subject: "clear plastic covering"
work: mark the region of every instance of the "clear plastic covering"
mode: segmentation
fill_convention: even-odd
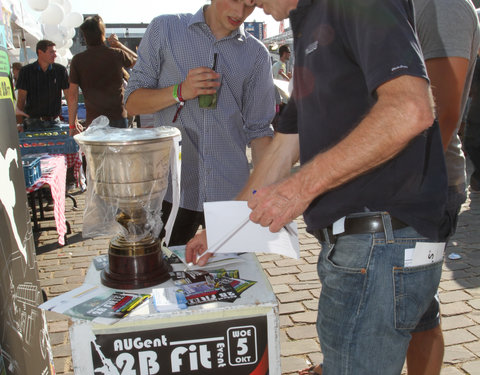
[[[161,206],[167,188],[170,165],[177,166],[175,158],[179,158],[179,148],[174,146],[180,142],[180,131],[174,127],[143,128],[134,128],[124,129],[110,127],[108,119],[102,116],[93,121],[86,131],[74,137],[87,159],[87,189],[86,206],[84,214],[83,237],[110,236],[120,233],[128,242],[137,242],[150,235],[157,239],[163,226],[161,218]],[[181,173],[172,170],[172,179]]]

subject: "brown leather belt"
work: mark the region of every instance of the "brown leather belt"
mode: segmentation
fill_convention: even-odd
[[[345,220],[344,227],[345,231],[341,233],[334,235],[332,225],[325,228],[327,233],[328,238],[325,237],[325,233],[323,229],[316,229],[312,234],[321,242],[330,242],[330,244],[334,244],[337,238],[341,236],[357,234],[376,233],[385,231],[381,214],[374,214],[374,215],[370,215],[355,217],[346,217]],[[390,217],[393,230],[402,229],[409,225],[391,216]]]

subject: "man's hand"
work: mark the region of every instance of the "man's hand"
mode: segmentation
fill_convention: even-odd
[[[279,183],[262,188],[255,192],[248,201],[248,205],[252,210],[250,216],[250,220],[265,227],[268,226],[271,232],[277,232],[285,225],[295,219],[304,212],[312,200],[301,193],[306,190],[302,188],[303,184],[301,179],[298,173]]]
[[[190,70],[187,75],[186,80],[182,83],[181,92],[183,99],[188,100],[193,99],[200,95],[214,94],[217,90],[220,85],[220,81],[218,79],[220,75],[211,69],[206,67],[199,67]]]
[[[202,230],[202,231],[196,234],[186,245],[186,253],[185,251],[186,262],[189,263],[197,264],[197,257],[204,253],[208,249],[206,234],[206,230]],[[209,258],[214,254],[211,253],[206,253],[199,259],[198,264],[200,266],[204,266],[207,262]]]
[[[74,124],[70,124],[69,129],[69,135],[72,136],[73,136],[82,132],[83,130],[84,132],[84,127],[77,121],[76,120]]]
[[[108,42],[111,47],[118,48],[121,44],[119,40],[117,35],[115,34],[111,34],[107,39]]]

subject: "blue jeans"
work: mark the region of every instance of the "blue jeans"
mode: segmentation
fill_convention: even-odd
[[[443,262],[414,267],[404,267],[405,249],[414,248],[417,242],[430,242],[426,238],[420,235],[412,228],[408,227],[394,231],[390,228],[380,233],[339,236],[334,246],[323,242],[318,264],[318,271],[322,286],[319,304],[317,326],[321,347],[324,355],[323,375],[369,375],[373,374],[396,375],[401,373],[412,332],[429,306],[436,293],[440,279]]]

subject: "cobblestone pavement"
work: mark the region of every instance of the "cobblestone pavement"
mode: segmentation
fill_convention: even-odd
[[[462,259],[445,261],[439,292],[441,302],[442,322],[446,347],[442,375],[480,374],[480,193],[471,193],[461,212],[457,231],[446,251],[446,255],[457,252]],[[315,238],[306,233],[303,221],[299,219],[299,238],[301,249],[301,259],[295,260],[275,255],[258,255],[278,299],[280,315],[281,364],[283,375],[290,375],[305,367],[307,359],[313,363],[321,362],[322,356],[320,352],[315,326],[318,296],[321,288],[316,271],[316,263],[319,252],[319,246]],[[73,210],[69,199],[66,204],[66,216],[72,227],[73,232],[68,238],[68,245],[59,248],[56,242],[57,236],[55,231],[42,231],[37,237],[37,258],[41,285],[50,298],[68,291],[81,285],[93,257],[107,252],[108,238],[83,239],[81,234],[86,193],[76,191],[75,196],[78,202],[79,210]],[[56,370],[57,374],[72,374],[73,370],[68,330],[69,321],[65,316],[48,312],[47,317]]]

